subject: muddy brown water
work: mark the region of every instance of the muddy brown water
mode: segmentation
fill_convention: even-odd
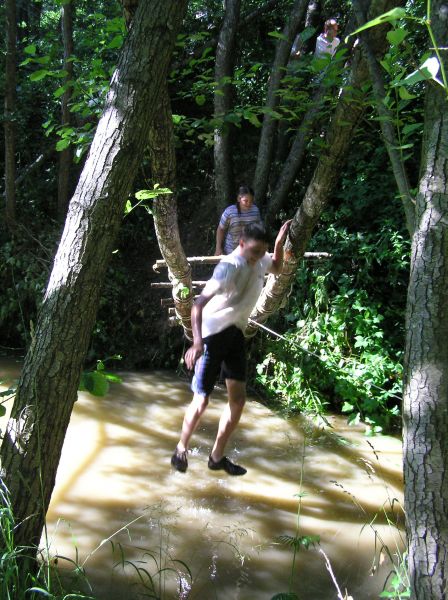
[[[285,420],[255,400],[250,398],[239,428],[230,443],[228,455],[249,469],[244,477],[234,478],[207,469],[207,460],[226,393],[219,387],[193,439],[187,474],[172,472],[169,459],[177,442],[184,409],[191,397],[188,382],[169,372],[123,373],[123,384],[115,385],[107,397],[99,399],[80,392],[68,429],[47,521],[49,554],[67,557],[57,562],[69,572],[71,559],[84,567],[95,597],[101,600],[149,598],[152,584],[162,599],[200,599],[270,600],[275,594],[288,591],[290,582],[301,600],[331,600],[339,598],[333,576],[343,596],[346,592],[355,600],[377,599],[392,566],[383,545],[393,554],[403,551],[403,532],[389,522],[402,514],[401,440],[389,436],[365,437],[361,427],[349,427],[341,416],[329,416],[330,427],[301,418]],[[293,537],[319,535],[320,544],[298,551],[293,565]],[[18,376],[20,366],[13,361],[1,361],[0,378]]]

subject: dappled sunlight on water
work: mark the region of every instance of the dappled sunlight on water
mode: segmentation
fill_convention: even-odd
[[[394,554],[400,545],[400,533],[387,522],[402,516],[399,508],[392,515],[391,502],[402,497],[400,440],[385,436],[365,438],[360,429],[348,427],[343,418],[329,417],[332,427],[319,427],[301,418],[286,421],[253,400],[249,401],[240,425],[228,449],[229,456],[249,469],[245,477],[235,478],[207,470],[207,460],[225,398],[224,388],[217,390],[194,437],[187,474],[171,471],[170,458],[177,441],[185,407],[190,400],[189,384],[170,372],[123,374],[123,384],[115,385],[107,398],[95,398],[80,392],[67,434],[48,518],[51,551],[83,563],[97,596],[105,600],[143,597],[144,588],[137,584],[136,566],[145,582],[164,567],[192,573],[193,580],[179,593],[179,581],[172,571],[164,571],[165,598],[268,600],[276,593],[287,591],[292,561],[292,547],[280,543],[277,536],[295,536],[301,468],[304,464],[299,535],[319,535],[342,591],[346,588],[356,600],[376,599],[391,567],[388,559],[378,551],[384,542]],[[338,597],[318,547],[299,551],[296,563],[293,588],[303,600],[329,600]]]

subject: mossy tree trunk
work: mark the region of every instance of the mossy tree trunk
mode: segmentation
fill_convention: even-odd
[[[192,340],[191,314],[192,300],[191,269],[181,243],[178,224],[176,193],[176,164],[174,134],[171,106],[166,81],[161,90],[158,107],[149,131],[149,145],[151,164],[151,172],[154,183],[159,184],[161,188],[167,187],[174,192],[169,195],[161,195],[155,198],[153,204],[153,210],[155,229],[160,250],[168,268],[168,276],[173,286],[172,291],[176,313],[182,324],[186,337]]]
[[[187,0],[148,0],[139,4],[131,30],[125,42],[98,127],[75,193],[70,203],[67,218],[30,349],[26,356],[15,400],[1,449],[2,473],[8,488],[17,524],[16,543],[20,545],[38,544],[52,492],[65,434],[76,397],[78,384],[97,311],[101,288],[134,177],[148,139],[149,128],[156,108],[161,87],[165,81],[176,35],[182,21]]]

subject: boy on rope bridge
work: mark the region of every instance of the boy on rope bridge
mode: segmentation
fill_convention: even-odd
[[[224,454],[226,444],[239,422],[246,401],[246,360],[244,332],[251,313],[262,290],[265,273],[280,274],[283,263],[283,247],[291,220],[282,225],[276,238],[273,255],[268,254],[268,239],[265,229],[259,224],[248,224],[244,229],[237,248],[218,263],[211,278],[193,306],[192,313],[193,345],[185,353],[185,362],[188,369],[195,369],[192,384],[193,398],[185,413],[179,442],[171,459],[172,466],[181,473],[188,469],[187,451],[190,439],[206,408],[217,378],[222,366],[228,394],[228,403],[222,414],[215,442],[208,460],[208,468],[212,470],[224,470],[230,475],[245,475],[246,469],[230,461]]]

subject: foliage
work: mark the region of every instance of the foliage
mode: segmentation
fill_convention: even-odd
[[[277,541],[282,544],[292,547],[293,555],[289,580],[289,588],[287,593],[275,594],[270,600],[299,600],[297,594],[293,591],[294,583],[294,578],[296,571],[297,554],[302,549],[308,550],[310,547],[320,543],[320,536],[316,535],[300,535],[300,520],[302,505],[302,499],[307,495],[303,490],[303,481],[306,443],[308,438],[305,435],[304,439],[300,462],[300,469],[299,492],[295,495],[298,499],[295,534],[294,536],[288,535],[281,535],[277,537]]]
[[[70,593],[65,589],[56,569],[42,561],[31,557],[33,548],[17,547],[14,540],[14,533],[16,525],[10,504],[7,490],[2,479],[0,480],[0,597],[4,600],[35,600],[45,597],[55,600],[93,600],[92,596],[79,592],[79,582],[84,580],[84,573],[75,567],[73,585]]]
[[[81,376],[80,384],[78,389],[81,391],[86,391],[95,396],[103,397],[108,393],[110,382],[115,383],[121,383],[122,379],[118,376],[105,370],[105,362],[112,360],[121,360],[121,356],[114,356],[104,360],[97,360],[96,370],[84,371]]]
[[[258,380],[289,411],[298,410],[321,414],[329,407],[346,413],[351,424],[363,421],[369,434],[398,426],[400,410],[405,290],[406,291],[410,243],[404,231],[401,216],[394,204],[385,201],[384,191],[390,187],[387,172],[380,177],[377,166],[383,162],[383,151],[373,150],[371,146],[357,145],[357,163],[350,163],[342,176],[342,185],[338,202],[323,215],[322,224],[314,237],[312,250],[331,250],[332,258],[327,262],[310,266],[307,262],[299,272],[285,312],[285,321],[278,320],[276,326],[284,331],[284,341],[268,343],[266,356],[257,366]]]

